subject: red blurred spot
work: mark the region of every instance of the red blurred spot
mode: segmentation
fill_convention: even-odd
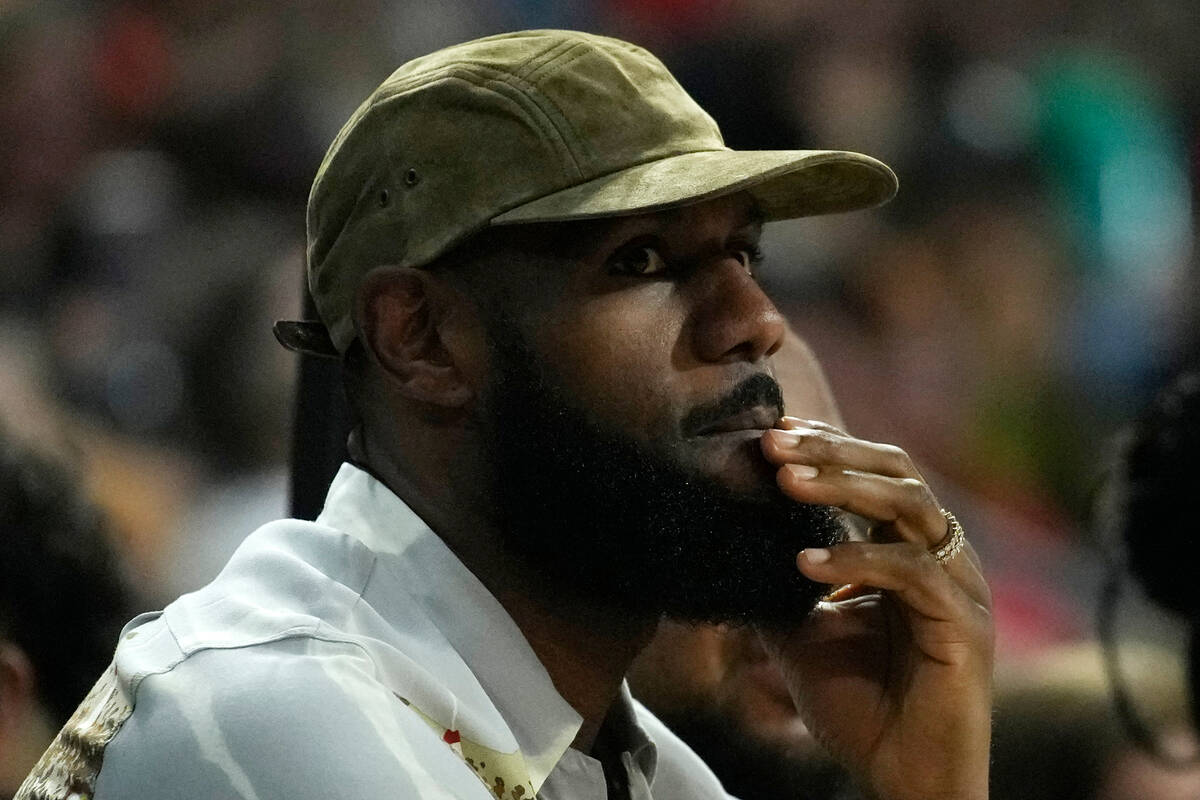
[[[167,35],[158,19],[146,11],[123,4],[112,11],[101,27],[93,65],[93,76],[101,101],[119,116],[140,117],[150,114],[166,97],[170,84],[170,53]]]
[[[994,577],[989,580],[993,598],[993,616],[996,626],[997,651],[1004,657],[1010,658],[1038,652],[1052,646],[1080,640],[1088,634],[1087,619],[1082,619],[1078,609],[1053,590],[1036,582],[1015,577]]]
[[[618,0],[612,5],[621,14],[639,24],[656,30],[658,34],[670,38],[684,33],[693,34],[702,29],[711,29],[727,18],[733,4],[730,0]]]

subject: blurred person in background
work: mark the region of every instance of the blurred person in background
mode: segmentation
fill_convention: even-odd
[[[0,13],[0,123],[7,169],[0,177],[0,324],[7,352],[13,327],[21,332],[47,395],[84,455],[82,479],[106,515],[142,595],[163,602],[210,579],[240,541],[219,541],[195,528],[235,517],[254,526],[278,517],[286,508],[283,474],[291,362],[262,327],[262,320],[294,315],[298,299],[283,279],[303,263],[302,195],[326,134],[305,135],[316,123],[302,119],[290,90],[298,64],[287,62],[279,7],[272,3],[214,11],[208,4],[76,3],[51,1],[6,3]]]
[[[1200,370],[1188,370],[1164,387],[1137,420],[1124,442],[1116,476],[1109,499],[1111,517],[1105,521],[1116,538],[1110,544],[1110,561],[1115,569],[1123,569],[1133,576],[1148,598],[1188,626],[1190,705],[1193,724],[1200,729],[1200,585],[1190,567],[1200,559],[1200,543],[1193,517],[1192,499],[1200,485]]]
[[[26,783],[18,797],[113,796],[441,796],[690,798],[727,796],[698,758],[629,697],[623,674],[662,616],[758,623],[811,727],[870,791],[883,798],[984,797],[988,761],[991,631],[987,592],[974,552],[901,450],[854,439],[825,423],[786,418],[768,359],[782,345],[783,320],[752,275],[762,222],[865,207],[888,200],[897,187],[891,170],[872,158],[843,151],[737,152],[724,147],[716,126],[651,55],[622,41],[546,30],[471,42],[402,66],[356,113],[329,151],[310,196],[309,281],[322,321],[279,325],[280,340],[297,349],[343,358],[357,427],[318,524],[280,520],[248,538],[217,581],[126,630],[116,659]],[[845,542],[834,505],[877,519],[878,542]],[[831,585],[859,584],[815,608]]]
[[[1200,372],[1194,366],[1181,372],[1161,389],[1122,437],[1115,472],[1103,497],[1101,525],[1104,531],[1109,574],[1099,611],[1101,641],[1104,647],[1105,666],[1116,713],[1130,745],[1121,770],[1114,773],[1112,797],[1149,796],[1150,787],[1162,787],[1165,798],[1200,796],[1200,588],[1192,567],[1200,557],[1200,539],[1196,535],[1193,502],[1200,474]],[[1173,639],[1187,641],[1174,701],[1166,706],[1156,700],[1168,678],[1173,659],[1158,659],[1154,669],[1128,669],[1130,649],[1136,654],[1140,643],[1127,644],[1117,619],[1125,582],[1131,575],[1143,596],[1175,625]]]
[[[83,498],[74,473],[17,443],[0,427],[0,798],[11,798],[24,777],[111,659],[118,631],[134,610],[116,555],[106,537],[101,513]]]
[[[797,711],[779,668],[763,645],[756,630],[749,626],[699,625],[662,620],[653,639],[634,661],[627,676],[633,694],[695,750],[733,796],[766,800],[824,799],[857,796],[848,775],[811,736]],[[773,362],[789,413],[842,428],[844,424],[818,360],[804,340],[790,330]]]

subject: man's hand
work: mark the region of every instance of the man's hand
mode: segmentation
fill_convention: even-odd
[[[795,630],[761,631],[765,643],[778,661],[800,714],[817,739],[863,783],[865,789],[886,800],[973,800],[987,797],[993,650],[990,593],[970,544],[953,559],[939,565],[928,550],[946,536],[949,527],[938,503],[906,454],[898,448],[858,440],[827,424],[786,417],[761,440],[765,457],[779,467],[777,481],[783,492],[798,501],[835,506],[874,521],[870,542],[846,542],[828,549],[803,551],[797,558],[798,568],[811,579],[843,587],[817,606],[811,617]]]

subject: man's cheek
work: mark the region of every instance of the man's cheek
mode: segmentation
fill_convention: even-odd
[[[612,407],[607,416],[627,434],[653,449],[675,449],[680,442],[680,421],[683,410],[669,384],[654,382],[662,373],[636,376],[631,369],[614,376],[605,395]]]
[[[648,441],[670,436],[677,430],[677,422],[673,417],[675,406],[669,386],[662,384],[663,371],[650,368],[646,363],[627,359],[612,359],[610,353],[592,353],[574,362],[575,368],[571,374],[561,374],[562,384],[597,421],[624,431],[638,439]]]

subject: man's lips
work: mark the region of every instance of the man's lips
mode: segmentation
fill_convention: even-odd
[[[773,427],[778,418],[776,409],[763,406],[756,406],[724,418],[702,428],[692,435],[696,437],[751,430],[762,431]]]

